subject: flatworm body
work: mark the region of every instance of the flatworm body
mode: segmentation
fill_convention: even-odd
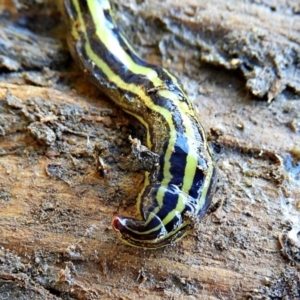
[[[74,58],[97,86],[115,103],[125,111],[139,120],[147,131],[146,144],[149,149],[158,155],[159,166],[155,166],[152,171],[145,173],[145,184],[137,199],[137,205],[140,215],[140,219],[117,215],[113,217],[112,224],[114,230],[123,242],[130,245],[143,248],[158,248],[169,244],[181,238],[188,233],[191,228],[191,222],[186,213],[202,217],[209,207],[214,173],[214,166],[203,129],[197,118],[193,107],[186,95],[179,80],[165,69],[148,63],[140,58],[112,20],[110,3],[106,0],[63,0],[63,7],[70,32],[68,39],[70,50]]]

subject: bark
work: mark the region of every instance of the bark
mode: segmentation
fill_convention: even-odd
[[[129,135],[143,140],[143,130],[138,123],[116,107],[89,82],[71,60],[64,41],[66,33],[53,2],[39,4],[3,2],[0,6],[2,13],[0,35],[0,233],[0,297],[11,299],[263,299],[300,299],[300,243],[299,239],[300,179],[300,113],[299,88],[300,6],[298,1],[202,1],[197,0],[171,1],[115,1],[115,16],[124,31],[142,56],[152,62],[162,64],[181,79],[204,127],[210,139],[218,172],[218,180],[210,212],[196,226],[194,232],[177,244],[155,251],[145,251],[129,247],[118,241],[110,226],[111,218],[115,212],[132,216],[136,215],[135,200],[143,184],[143,173],[132,161]]]

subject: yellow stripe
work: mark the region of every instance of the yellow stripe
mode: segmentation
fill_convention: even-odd
[[[199,154],[194,152],[191,149],[195,148],[193,144],[196,138],[194,133],[193,126],[193,122],[189,115],[190,115],[190,111],[187,106],[185,102],[181,102],[177,99],[175,94],[165,90],[158,92],[163,97],[167,98],[173,101],[177,106],[180,112],[184,127],[185,127],[186,131],[188,146],[190,150],[188,154],[187,159],[182,190],[188,193],[191,188],[193,183],[193,179],[195,175],[197,166],[198,166],[198,161],[197,157]],[[170,161],[171,152],[168,156],[165,160]],[[169,121],[172,122],[172,120]]]
[[[151,249],[155,249],[158,247],[154,245],[159,242],[161,241],[151,240],[144,240],[146,241],[142,241],[142,243],[147,244],[148,244],[145,248]],[[179,227],[175,230],[165,235],[164,238],[168,240],[168,238],[174,235],[184,227],[190,223],[188,221],[184,221],[182,227]],[[130,243],[124,239],[123,242],[131,246],[135,245],[131,243]],[[189,233],[189,231],[186,231],[183,235],[178,238],[180,239],[182,238]],[[137,242],[141,242],[141,241],[132,238],[130,239]],[[167,245],[162,245],[165,246]],[[177,239],[176,241],[178,241]]]
[[[102,7],[98,6],[97,1],[88,1],[88,5],[94,22],[96,27],[96,32],[97,36],[101,38],[101,40],[110,52],[121,61],[121,63],[129,69],[132,73],[145,76],[157,87],[163,85],[163,83],[158,76],[157,72],[150,68],[142,66],[136,64],[132,59],[124,50],[121,46],[119,42],[116,38],[112,33],[108,24],[109,22],[107,21],[103,12],[103,8],[106,9],[110,9],[110,4],[106,1],[102,1]]]

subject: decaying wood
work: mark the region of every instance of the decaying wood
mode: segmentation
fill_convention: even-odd
[[[209,213],[196,227],[194,232],[177,244],[157,251],[143,251],[123,245],[112,232],[110,225],[112,215],[117,212],[135,216],[135,199],[143,183],[143,172],[132,165],[129,135],[142,139],[143,133],[137,122],[125,115],[94,88],[73,65],[61,36],[65,34],[62,27],[56,31],[55,23],[60,23],[59,13],[52,9],[45,21],[45,31],[33,31],[32,21],[38,12],[36,7],[20,8],[7,1],[0,7],[11,12],[1,19],[0,42],[0,142],[0,298],[15,299],[281,299],[300,299],[300,247],[299,243],[300,177],[300,118],[299,83],[300,7],[298,1],[201,1],[197,0],[173,1],[115,1],[117,20],[142,55],[153,62],[161,63],[181,78],[212,144],[218,172],[218,179],[214,200]],[[25,15],[30,17],[30,30],[21,29],[15,22]],[[255,98],[253,94],[268,100],[275,99],[271,104]]]

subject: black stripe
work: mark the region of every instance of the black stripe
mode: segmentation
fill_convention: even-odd
[[[197,199],[201,196],[202,192],[202,189],[204,182],[205,179],[203,171],[197,168],[196,171],[195,175],[193,179],[193,183],[190,189],[189,194],[189,195],[195,199]]]
[[[73,1],[69,0],[65,0],[67,1],[64,1],[64,6],[68,15],[70,16],[70,19],[76,19],[74,20],[78,19],[78,12],[77,12],[75,7]]]
[[[140,74],[136,75],[129,70],[120,62],[119,58],[113,55],[109,48],[108,50],[101,40],[96,34],[96,27],[90,13],[87,12],[87,7],[83,7],[83,18],[84,18],[87,30],[87,34],[91,47],[95,53],[100,54],[101,58],[108,64],[113,71],[121,77],[124,81],[128,83],[133,83],[145,87],[145,89],[153,89],[154,87],[151,81],[146,77]],[[166,84],[166,88],[169,90],[177,93],[179,97],[177,98],[184,100],[190,107],[190,104],[182,94],[180,90],[174,83],[167,73],[159,66],[154,65],[147,62],[140,58],[127,47],[129,43],[126,38],[127,43],[125,42],[123,37],[119,34],[120,30],[113,21],[109,10],[103,10],[104,14],[107,19],[112,25],[111,32],[115,37],[122,48],[131,58],[137,65],[146,67],[157,72],[159,78]]]
[[[86,27],[87,34],[89,41],[92,50],[104,60],[114,73],[118,74],[125,82],[137,84],[143,86],[147,88],[154,88],[151,82],[143,76],[134,74],[127,69],[124,64],[120,61],[118,57],[114,56],[101,40],[96,34],[96,27],[92,15],[88,10],[88,7],[86,7],[86,2],[79,2],[82,13],[82,16],[84,20]],[[114,29],[110,29],[112,35],[114,35],[121,47],[123,47],[131,58],[139,65],[152,67],[151,65],[139,58],[133,53],[132,53],[123,40],[118,31],[114,23],[108,10],[103,10],[106,17],[112,24]]]
[[[179,195],[180,191],[179,192],[178,186],[173,185],[169,185],[167,190],[163,198],[163,204],[159,212],[158,213],[159,217],[163,219],[168,215],[168,213],[174,210],[178,202]],[[173,224],[173,218],[170,223]]]
[[[189,151],[188,141],[186,135],[186,129],[183,123],[182,116],[179,110],[177,105],[172,101],[164,97],[151,97],[156,105],[163,107],[170,111],[172,115],[172,123],[174,124],[176,132],[176,139],[174,147],[170,159],[170,164],[171,166],[169,171],[172,177],[170,184],[174,184],[180,186],[182,185],[184,179],[185,171],[186,161]],[[162,155],[160,161],[161,165],[161,169],[163,170],[164,160],[166,156]],[[164,178],[159,178],[160,181]],[[159,174],[162,176],[164,174]]]
[[[110,10],[103,10],[105,16],[107,20],[111,23],[112,27],[111,31],[112,31],[114,35],[117,39],[122,48],[132,59],[137,65],[144,66],[156,71],[158,75],[158,79],[159,78],[164,81],[168,89],[168,90],[176,92],[182,95],[182,97],[179,97],[179,101],[181,99],[187,103],[191,108],[192,109],[190,102],[185,98],[181,91],[165,71],[160,67],[156,65],[149,63],[138,56],[128,48],[128,44],[130,44],[127,38],[126,39],[126,34],[123,33],[122,29],[118,27],[112,18]],[[175,76],[173,75],[177,80],[179,85],[181,89],[182,88],[180,80]],[[122,35],[119,35],[121,31]]]
[[[145,226],[145,222],[132,218],[126,218],[126,226],[122,228],[122,232],[121,230],[122,236],[127,234],[131,237],[130,238],[138,240],[138,241],[143,240],[154,240],[158,237],[163,235],[165,230],[164,226],[159,228],[159,229],[148,234],[144,233],[158,226],[162,223],[160,219],[156,216],[151,220],[147,226]],[[131,229],[138,232],[140,233],[137,233],[131,231]]]
[[[210,182],[209,187],[207,191],[205,202],[204,204],[198,212],[198,216],[201,218],[203,216],[204,216],[208,209],[210,205],[212,198],[213,193],[215,186],[215,179],[216,171],[214,168],[212,174],[211,178],[209,178]]]
[[[144,221],[138,221],[135,219],[130,218],[126,218],[129,222],[127,220],[126,228],[123,230],[128,232],[130,236],[134,239],[141,240],[154,240],[161,235],[169,233],[174,230],[180,226],[183,220],[177,217],[172,218],[169,223],[164,226],[163,223],[164,218],[174,209],[177,203],[179,194],[178,193],[174,193],[170,190],[168,190],[165,195],[163,205],[161,208],[146,226],[145,225]],[[160,225],[161,225],[158,230],[153,231],[148,234],[144,233]],[[145,220],[147,220],[150,213],[150,210],[146,216]],[[138,234],[129,230],[132,229],[139,232]],[[153,205],[152,210],[156,207]],[[154,198],[150,199],[153,200]]]
[[[142,200],[140,204],[140,212],[144,220],[146,220],[149,214],[149,213],[153,212],[154,209],[159,206],[156,195],[157,195],[157,192],[160,186],[160,184],[151,184],[153,185],[148,185],[145,189],[142,195],[140,195],[140,196]]]
[[[206,156],[204,157],[198,155],[198,164],[199,168],[196,169],[196,172],[194,176],[192,185],[189,192],[189,195],[194,198],[197,199],[201,196],[202,192],[202,187],[204,183],[205,179],[205,174],[203,170],[207,169],[209,167],[207,163],[207,160],[206,151],[204,148],[203,140],[205,139],[205,136],[203,136],[201,131],[200,128],[201,125],[197,123],[196,119],[194,123],[193,121],[193,128],[195,135],[195,139],[197,140],[198,148],[198,153],[202,153]],[[201,166],[204,166],[202,170]]]
[[[130,44],[124,33],[121,28],[119,28],[112,18],[110,10],[103,10],[106,20],[110,22],[112,26],[111,30],[113,34],[117,39],[122,48],[132,59],[135,63],[141,66],[146,66],[151,68],[155,67],[154,65],[150,64],[142,59],[134,53],[131,50],[128,46]],[[122,35],[120,35],[120,32],[122,32]]]
[[[147,220],[151,212],[152,212],[158,207],[160,207],[159,211],[156,214],[159,220],[164,220],[167,215],[176,207],[178,201],[179,193],[180,192],[177,186],[173,185],[169,185],[168,187],[164,187],[159,184],[151,185],[146,187],[145,191],[142,196],[143,201],[141,203],[140,209],[144,220]],[[172,231],[179,220],[175,217],[167,224],[167,228],[168,232]],[[165,189],[165,193],[163,199],[162,204],[157,202],[157,192],[160,188]],[[152,221],[141,231],[146,231],[159,225],[156,221]]]

